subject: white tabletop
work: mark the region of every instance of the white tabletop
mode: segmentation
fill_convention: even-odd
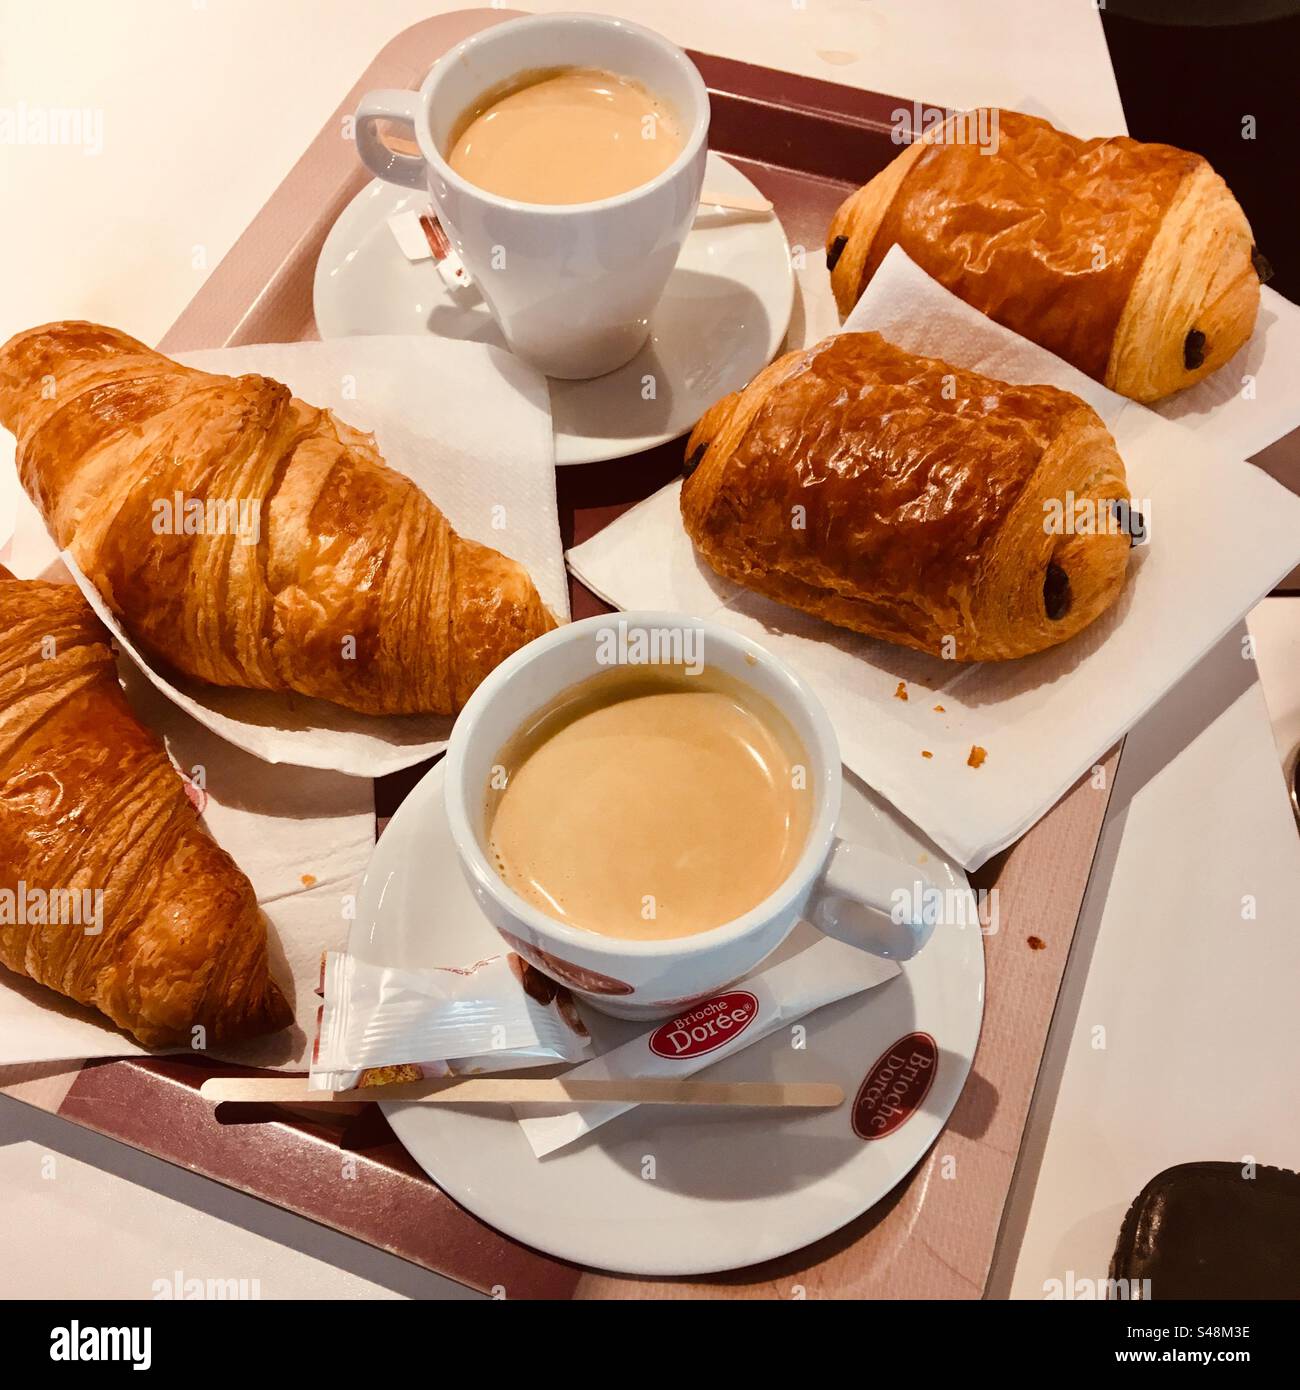
[[[262,206],[369,62],[392,36],[430,14],[474,7],[442,0],[164,0],[40,0],[0,0],[0,107],[37,106],[84,109],[102,117],[102,147],[0,145],[0,180],[7,214],[0,222],[0,263],[7,267],[0,307],[0,340],[31,324],[78,315],[100,319],[156,343]],[[1016,105],[1033,96],[1076,134],[1114,133],[1124,122],[1097,14],[1086,0],[971,4],[965,0],[601,0],[599,7],[651,25],[678,42],[705,51],[945,106]],[[537,11],[582,9],[576,0],[521,1],[506,7]]]
[[[1300,898],[1300,845],[1290,821],[1260,687],[1234,636],[1131,735],[1037,1097],[992,1287],[1035,1298],[1050,1277],[1102,1274],[1124,1206],[1160,1167],[1187,1159],[1255,1154],[1259,1161],[1300,1166],[1290,1107],[1279,1103],[1300,1030],[1281,982],[1295,979],[1296,950],[1264,917]],[[434,0],[118,0],[110,6],[88,0],[0,0],[0,111],[36,106],[86,109],[88,145],[0,147],[0,260],[6,267],[0,334],[59,317],[96,317],[156,342],[260,208],[372,56],[399,30],[432,13],[466,7]],[[0,1182],[16,1196],[0,1236],[0,1296],[41,1294],[152,1296],[152,1281],[179,1269],[198,1277],[261,1277],[263,1296],[447,1295],[455,1286],[281,1212],[268,1225],[264,1205],[140,1155],[10,1101],[0,1100]],[[1096,7],[1072,0],[626,0],[602,0],[602,8],[649,24],[696,49],[955,108],[990,103],[1038,110],[1082,136],[1125,129]],[[1282,659],[1300,643],[1300,603],[1277,600],[1257,617],[1282,738],[1300,735],[1300,663]],[[128,1263],[82,1259],[75,1269],[50,1264],[41,1251],[84,1237],[91,1214],[103,1227],[104,1250],[118,1232],[132,1232]],[[1264,1029],[1276,1048],[1255,1050],[1245,1080],[1235,1041]],[[1231,911],[1247,891],[1262,905],[1253,927]],[[545,0],[518,8],[571,10],[573,0]],[[1105,1049],[1092,1047],[1095,1026],[1105,1027]],[[42,1176],[47,1157],[61,1177]]]

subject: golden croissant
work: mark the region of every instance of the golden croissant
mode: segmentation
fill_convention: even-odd
[[[266,929],[248,879],[203,829],[185,786],[159,742],[136,721],[120,689],[107,634],[74,586],[16,580],[0,567],[0,964],[100,1012],[147,1046],[201,1046],[234,1042],[284,1027],[293,1016],[268,971]]]
[[[1246,216],[1224,182],[1202,157],[1170,146],[1122,138],[1079,140],[1034,117],[1000,109],[950,117],[944,126],[908,147],[838,209],[827,234],[827,260],[840,313],[846,316],[895,243],[932,278],[993,319],[1053,352],[1099,382],[1128,397],[1149,402],[1192,385],[1229,360],[1252,335],[1267,263],[1255,248]],[[968,138],[975,118],[998,137],[983,144]]]
[[[1050,386],[1015,386],[903,351],[873,333],[844,333],[780,358],[741,391],[722,399],[703,416],[687,443],[688,475],[680,493],[683,522],[699,553],[715,571],[747,588],[846,628],[947,658],[968,661],[1016,658],[1064,642],[1095,620],[1114,601],[1125,583],[1129,550],[1139,526],[1129,508],[1124,466],[1100,417],[1081,399]]]
[[[226,377],[186,368],[112,328],[64,321],[19,334],[0,349],[0,421],[17,435],[20,478],[61,547],[67,548],[144,651],[188,675],[221,686],[299,692],[372,714],[454,712],[504,657],[555,625],[525,570],[498,552],[460,537],[415,483],[386,466],[372,438],[294,397],[285,385],[258,375]]]

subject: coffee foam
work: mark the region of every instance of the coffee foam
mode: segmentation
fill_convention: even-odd
[[[803,749],[784,715],[749,687],[710,668],[693,677],[680,668],[622,669],[583,683],[554,700],[509,742],[496,759],[506,784],[489,790],[486,815],[488,856],[507,885],[547,916],[603,935],[648,940],[695,935],[741,916],[776,890],[794,868],[806,844],[814,800]]]
[[[662,101],[634,79],[593,68],[554,68],[523,73],[483,94],[455,123],[445,158],[456,173],[485,191],[525,202],[543,204],[577,204],[601,200],[640,187],[668,168],[682,151],[683,139],[677,119]]]

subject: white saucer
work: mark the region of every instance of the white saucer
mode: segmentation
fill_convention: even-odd
[[[633,454],[684,434],[718,398],[740,387],[775,356],[789,327],[795,285],[787,241],[777,217],[758,218],[704,211],[695,223],[653,318],[651,337],[640,354],[620,370],[590,381],[550,381],[557,465],[593,462]],[[450,291],[442,282],[432,260],[408,262],[386,226],[388,217],[407,208],[426,209],[428,196],[375,179],[354,198],[332,227],[317,263],[313,290],[316,324],[323,339],[353,335],[432,333],[502,345],[500,335],[476,291]],[[709,153],[706,185],[722,193],[759,195],[751,181],[716,154]],[[643,380],[655,377],[656,399],[643,399]]]
[[[806,1048],[797,1050],[785,1029],[700,1074],[715,1080],[801,1079],[837,1081],[852,1099],[878,1058],[914,1031],[931,1035],[939,1052],[933,1082],[919,1107],[887,1137],[865,1142],[852,1131],[852,1104],[820,1112],[731,1112],[644,1106],[620,1116],[565,1150],[538,1161],[512,1114],[484,1109],[386,1104],[384,1109],[400,1141],[437,1184],[463,1206],[507,1235],[554,1256],[601,1269],[650,1276],[706,1274],[746,1266],[799,1249],[848,1223],[886,1195],[922,1157],[947,1119],[964,1084],[979,1036],[984,982],[982,940],[975,927],[938,929],[926,949],[887,984],[806,1017]],[[462,877],[443,812],[443,763],[437,764],[404,801],[377,845],[363,884],[348,949],[362,959],[410,969],[471,961],[503,946],[479,912]],[[946,866],[936,852],[846,773],[842,833],[943,874]],[[601,1052],[646,1029],[583,1010]],[[808,944],[814,933],[802,925],[771,962]],[[955,886],[966,886],[960,870],[946,869]],[[654,1178],[642,1176],[648,1155],[654,1157]]]

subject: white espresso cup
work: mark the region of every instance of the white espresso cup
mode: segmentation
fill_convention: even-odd
[[[697,210],[707,155],[709,101],[701,75],[684,53],[657,33],[618,18],[583,14],[522,17],[481,31],[449,50],[431,69],[418,91],[384,90],[368,93],[357,110],[356,137],[362,160],[378,177],[414,188],[426,187],[443,227],[486,302],[511,351],[546,374],[563,378],[590,378],[614,370],[633,358],[647,339],[652,312],[671,273]],[[521,75],[561,67],[595,67],[639,81],[673,113],[685,143],[675,162],[652,180],[618,196],[580,204],[530,204],[486,192],[452,170],[445,157],[458,122],[487,93]],[[419,147],[419,156],[395,152],[381,142],[375,124],[380,120],[397,125]]]
[[[460,862],[480,908],[515,952],[604,1012],[627,1018],[655,1018],[712,995],[758,966],[803,917],[827,934],[878,955],[907,959],[923,946],[934,923],[895,911],[896,889],[910,889],[920,876],[915,865],[836,836],[841,803],[841,759],[836,735],[824,708],[801,679],[762,647],[736,632],[677,613],[633,612],[592,618],[561,627],[518,650],[482,682],[456,720],[446,756],[445,807]],[[487,846],[489,791],[501,752],[520,729],[570,688],[648,651],[677,664],[694,660],[750,688],[784,715],[804,748],[813,807],[806,845],[795,867],[777,889],[741,917],[691,936],[640,941],[602,935],[556,920],[521,898],[498,874]]]

